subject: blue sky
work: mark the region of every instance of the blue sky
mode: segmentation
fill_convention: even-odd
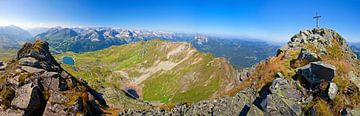
[[[0,0],[0,25],[7,25],[12,24],[27,28],[39,26],[54,26],[58,25],[67,27],[80,26],[84,27],[89,26],[102,26],[123,28],[136,29],[144,29],[161,31],[199,33],[237,37],[250,37],[272,41],[288,41],[290,37],[300,30],[313,28],[316,20],[312,19],[316,12],[324,17],[320,20],[320,26],[335,29],[350,41],[356,42],[360,42],[360,0],[260,0],[220,0],[216,1],[208,0]]]

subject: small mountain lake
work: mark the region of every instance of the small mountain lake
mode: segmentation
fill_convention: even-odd
[[[62,59],[63,64],[71,65],[75,65],[75,59],[74,61],[73,57],[69,56],[64,56]]]

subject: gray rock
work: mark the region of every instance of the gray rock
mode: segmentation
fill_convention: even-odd
[[[266,114],[275,115],[300,115],[302,112],[302,108],[300,102],[301,101],[303,96],[300,91],[296,89],[296,84],[293,82],[284,78],[276,78],[272,83],[269,88],[271,94],[268,94],[265,99],[261,102],[261,105],[263,109]]]
[[[333,100],[335,97],[338,91],[338,88],[336,84],[332,82],[329,84],[328,91],[328,95],[331,100]]]
[[[44,78],[42,81],[43,86],[45,89],[46,90],[52,90],[56,91],[60,90],[59,86],[60,84],[59,79],[55,77],[47,77],[49,78]]]
[[[360,109],[359,108],[353,109],[352,109],[348,107],[344,108],[341,112],[341,115],[344,116],[360,116]]]
[[[67,112],[67,110],[66,112],[67,108],[65,105],[54,103],[56,104],[49,103],[49,101],[46,105],[43,115],[46,116],[68,116],[75,115],[75,113],[71,112]]]
[[[61,116],[74,114],[76,114],[70,111],[69,112],[69,107],[65,106],[66,103],[69,102],[69,98],[63,95],[59,92],[52,92],[51,91],[50,96],[46,104],[43,115],[46,116]]]
[[[28,66],[21,66],[21,69],[27,72],[32,73],[40,73],[46,71],[44,69],[40,69]]]
[[[51,92],[50,95],[49,99],[47,100],[53,103],[63,104],[67,102],[68,100],[69,102],[69,98],[66,96],[65,96],[58,92]]]
[[[264,116],[264,112],[260,109],[254,105],[253,104],[250,108],[248,114],[247,112],[247,116]]]
[[[57,72],[49,72],[47,71],[42,74],[41,75],[42,78],[57,77],[60,77],[60,74]]]
[[[2,61],[0,61],[0,71],[4,71],[6,67],[6,63],[5,63]]]
[[[269,94],[266,99],[267,99],[267,103],[266,107],[265,114],[268,114],[276,116],[281,115],[290,116],[295,115],[299,115],[302,113],[302,109],[301,105],[297,100],[287,99],[277,95]]]
[[[301,59],[306,60],[313,62],[314,61],[318,61],[320,58],[314,53],[313,53],[310,51],[303,48],[302,48],[299,55],[297,59]]]
[[[24,116],[25,115],[25,111],[18,109],[19,110],[12,109],[8,109],[6,110],[0,110],[0,116]]]
[[[20,75],[18,75],[12,78],[7,78],[6,81],[11,84],[18,86],[20,83],[19,81]]]
[[[39,61],[32,57],[24,57],[26,58],[22,58],[18,61],[19,65],[24,66],[39,67],[40,66]]]
[[[352,109],[350,112],[351,115],[354,116],[360,116],[360,109],[358,108],[356,109]]]
[[[269,89],[272,94],[276,94],[286,98],[296,99],[298,100],[302,98],[302,96],[298,90],[296,89],[296,85],[290,82],[291,81],[284,78],[278,78],[274,80],[270,86]]]
[[[31,112],[39,108],[40,104],[40,100],[39,93],[40,92],[37,86],[33,86],[33,84],[31,83],[25,85],[20,87],[20,88],[15,91],[15,98],[12,100],[11,105],[21,109],[26,110],[29,112]]]
[[[318,62],[312,62],[309,64],[304,66],[297,69],[297,74],[301,75],[302,76],[311,84],[319,84],[321,81],[322,80],[330,82],[334,78],[336,71],[336,67],[330,64],[326,64],[320,61]]]
[[[353,72],[355,71],[350,71],[348,75],[349,80],[354,83],[357,87],[359,90],[360,88],[360,78],[357,76],[358,75]]]

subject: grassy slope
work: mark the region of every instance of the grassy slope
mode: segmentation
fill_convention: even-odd
[[[0,61],[4,61],[7,62],[11,60],[15,59],[17,50],[6,50],[0,49]]]
[[[140,42],[119,46],[114,46],[110,48],[93,52],[89,52],[81,54],[67,53],[56,56],[59,58],[62,56],[73,56],[75,59],[78,72],[73,71],[70,66],[62,66],[76,77],[82,77],[91,85],[96,89],[103,93],[107,96],[110,103],[119,105],[126,104],[126,107],[140,107],[132,100],[125,97],[121,91],[122,86],[134,78],[144,75],[146,73],[139,70],[155,67],[158,62],[166,62],[164,61],[178,62],[185,58],[193,48],[182,51],[177,54],[167,58],[167,54],[180,46],[188,45],[184,43],[173,43],[160,40],[154,40],[145,43],[146,52],[144,56],[141,55],[142,47]],[[184,102],[194,102],[212,97],[216,94],[221,94],[222,89],[228,89],[235,86],[236,82],[234,77],[236,77],[235,70],[225,59],[215,58],[209,54],[205,54],[195,51],[189,58],[180,63],[170,70],[162,70],[154,73],[139,85],[142,89],[143,100],[148,101],[152,101],[165,103]],[[128,74],[128,78],[120,74],[113,72],[120,70]]]

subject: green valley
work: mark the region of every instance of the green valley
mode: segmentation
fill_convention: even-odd
[[[146,108],[144,103],[138,101],[145,101],[154,104],[189,102],[195,102],[206,99],[218,97],[239,84],[237,76],[239,74],[225,58],[216,58],[212,55],[199,52],[188,43],[180,42],[170,42],[158,39],[145,42],[139,42],[118,46],[113,46],[109,48],[97,51],[78,54],[70,52],[56,55],[58,60],[65,56],[69,56],[75,58],[75,69],[71,66],[62,64],[62,67],[73,75],[84,79],[95,89],[103,94],[110,104],[118,107],[135,108]],[[136,90],[140,100],[134,100],[126,96],[124,92],[129,89]]]

